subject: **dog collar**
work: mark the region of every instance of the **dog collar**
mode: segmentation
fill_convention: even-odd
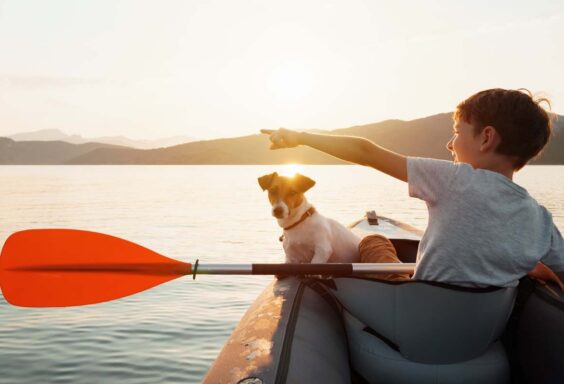
[[[315,213],[315,208],[312,206],[306,211],[298,221],[291,225],[287,227],[283,227],[284,231],[291,229],[295,227],[304,221],[309,217]],[[283,241],[284,237],[284,234],[283,234],[279,237],[279,241]]]

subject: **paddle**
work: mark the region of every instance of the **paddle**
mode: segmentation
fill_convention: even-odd
[[[10,304],[26,307],[57,307],[93,304],[117,299],[137,293],[185,275],[208,274],[315,275],[346,275],[371,273],[412,272],[415,264],[230,264],[191,264],[169,258],[129,241],[101,233],[68,229],[34,229],[14,233],[6,240],[0,255],[0,288],[5,298]]]

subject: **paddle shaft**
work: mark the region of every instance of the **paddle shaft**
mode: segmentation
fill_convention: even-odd
[[[337,275],[341,276],[371,274],[382,273],[413,273],[415,267],[415,263],[330,263],[328,264],[196,264],[192,266],[196,275],[203,274],[230,275]]]
[[[61,273],[97,273],[104,274],[108,273],[130,275],[164,275],[177,276],[193,274],[198,275],[310,275],[337,275],[341,276],[383,273],[413,273],[415,265],[414,263],[344,263],[310,264],[265,263],[243,264],[194,264],[178,262],[174,264],[146,263],[106,263],[53,265],[40,265],[10,268],[9,271],[15,272],[19,271],[26,272]]]

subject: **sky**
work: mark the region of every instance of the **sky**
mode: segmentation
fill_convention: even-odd
[[[457,103],[474,93],[487,88],[525,88],[552,100],[552,111],[564,114],[564,1],[478,0],[467,1],[433,0],[418,1],[304,0],[188,0],[184,1],[104,0],[0,0],[0,136],[51,128],[88,137],[122,135],[135,139],[155,139],[178,135],[204,139],[255,134],[260,128],[333,129],[393,119],[409,120],[453,110]]]

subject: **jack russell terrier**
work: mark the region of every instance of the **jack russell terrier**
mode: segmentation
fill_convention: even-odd
[[[358,246],[361,239],[335,220],[322,216],[307,200],[304,193],[316,184],[308,177],[298,174],[293,177],[278,176],[277,172],[260,177],[258,181],[263,191],[268,189],[268,195],[272,208],[272,215],[277,219],[278,223],[283,229],[283,234],[280,238],[286,255],[286,263],[351,263],[360,261]]]

